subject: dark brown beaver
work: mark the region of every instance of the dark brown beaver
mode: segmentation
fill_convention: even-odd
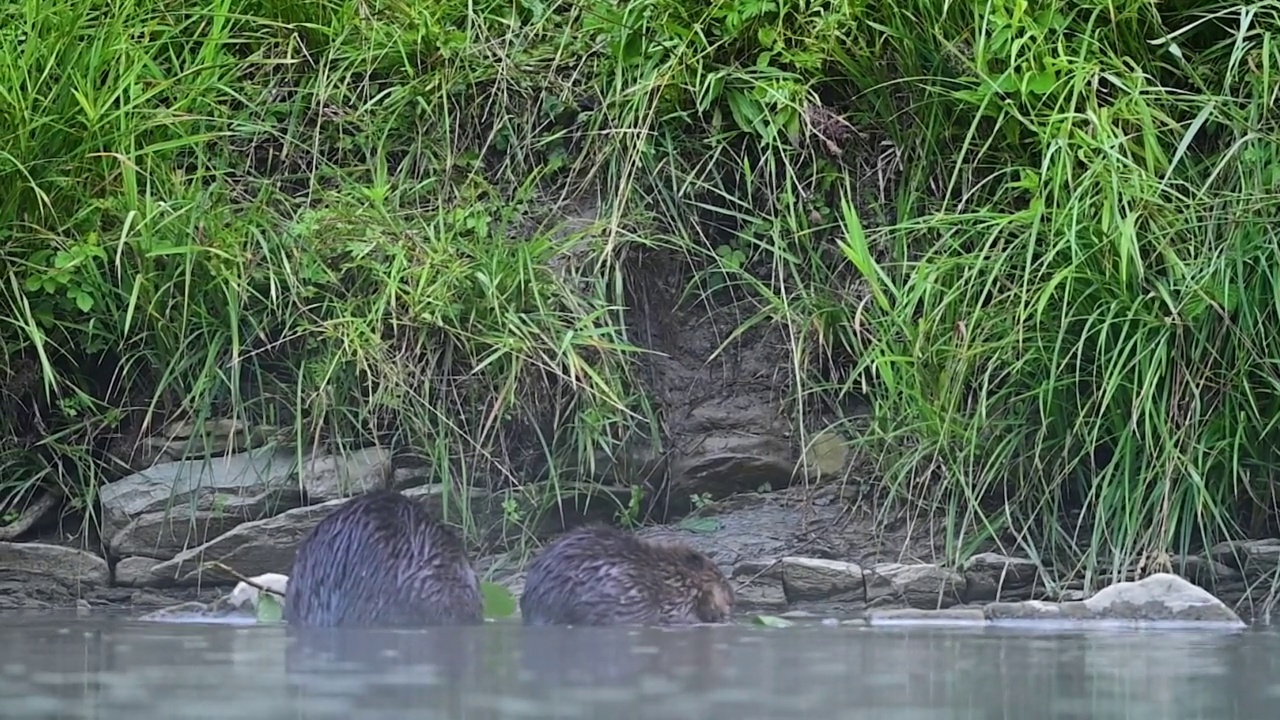
[[[568,532],[542,550],[530,566],[520,604],[525,625],[670,625],[725,622],[729,617],[734,603],[734,590],[718,567],[702,553],[677,543],[647,540],[617,528],[591,524]]]
[[[299,547],[287,585],[284,613],[287,623],[302,626],[415,626],[481,623],[483,618],[478,579],[458,535],[435,520],[421,504],[397,492],[378,490],[351,499],[321,521]]]

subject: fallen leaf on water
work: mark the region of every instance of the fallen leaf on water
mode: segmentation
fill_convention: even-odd
[[[793,622],[787,619],[775,616],[767,615],[758,615],[753,618],[753,623],[769,627],[781,628],[794,626]]]

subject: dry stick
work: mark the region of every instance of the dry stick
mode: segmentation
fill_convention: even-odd
[[[222,563],[217,561],[211,561],[203,564],[202,569],[208,568],[217,569],[250,586],[262,592],[269,593],[282,599],[285,596],[270,588],[268,588],[236,571]]]

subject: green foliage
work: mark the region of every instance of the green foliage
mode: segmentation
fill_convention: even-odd
[[[792,411],[804,421],[858,393],[872,397],[877,413],[867,441],[888,494],[947,518],[955,557],[994,539],[1064,570],[1108,570],[1227,536],[1270,508],[1277,435],[1277,191],[1275,3],[1075,3],[783,0],[597,0],[545,3],[219,0],[18,1],[0,8],[0,217],[5,390],[0,397],[0,498],[55,484],[87,510],[118,446],[169,414],[234,415],[352,444],[386,434],[422,453],[443,478],[525,483],[529,467],[551,467],[546,492],[558,491],[558,465],[586,466],[631,432],[654,426],[621,308],[645,282],[633,259],[665,252],[688,262],[689,298],[739,306],[745,331],[764,321],[784,323],[793,346]],[[562,232],[551,209],[564,201],[600,206],[600,222],[584,232]]]
[[[499,619],[509,617],[516,611],[517,603],[510,591],[501,585],[483,580],[480,584],[480,588],[484,604],[484,618],[489,619]]]
[[[283,622],[283,608],[281,603],[274,595],[264,592],[260,592],[257,598],[257,602],[255,607],[256,617],[256,621],[260,624],[271,624]]]

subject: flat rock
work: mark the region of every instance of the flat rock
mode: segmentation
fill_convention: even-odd
[[[231,584],[236,580],[213,568],[201,568],[207,562],[221,562],[242,575],[250,577],[270,573],[289,574],[297,547],[318,523],[351,498],[339,498],[321,503],[296,508],[265,519],[243,523],[208,543],[182,552],[171,559],[154,566],[140,585],[146,587],[189,586],[200,584]],[[443,485],[405,490],[403,494],[422,502],[439,518],[446,490]]]
[[[205,562],[220,562],[246,576],[290,571],[297,546],[318,523],[348,500],[344,498],[294,509],[266,519],[244,523],[206,544],[184,551],[152,568],[146,586],[190,586],[200,584],[227,584],[235,580],[216,569],[202,567]]]
[[[699,516],[715,520],[716,529],[710,532],[698,532],[676,525],[643,528],[636,533],[643,537],[664,537],[682,541],[704,553],[723,568],[732,568],[744,563],[756,563],[761,569],[783,557],[800,555],[798,548],[805,547],[804,556],[818,556],[808,534],[830,535],[834,553],[842,556],[846,554],[843,539],[833,530],[840,526],[842,507],[834,505],[806,507],[804,503],[784,493],[747,493],[715,502],[699,511]]]
[[[866,619],[869,625],[908,624],[984,625],[988,621],[982,607],[953,607],[944,609],[929,609],[909,608],[879,609],[868,611]]]
[[[815,558],[797,557],[785,557],[781,562],[784,593],[788,602],[819,601],[843,601],[866,602],[866,587],[861,567],[853,563]]]
[[[269,514],[281,509],[296,507],[302,500],[297,480],[295,452],[262,448],[233,456],[161,463],[103,486],[99,492],[106,536],[111,537],[141,515],[168,510],[177,513],[198,511]]]
[[[989,552],[975,555],[964,564],[962,571],[966,581],[965,600],[971,602],[1021,600],[1030,598],[1040,577],[1038,565],[1030,560]]]
[[[695,494],[708,494],[713,498],[722,498],[735,493],[758,491],[763,488],[779,489],[790,485],[797,471],[797,459],[789,443],[782,439],[768,435],[743,434],[739,432],[710,433],[702,439],[696,450],[673,460],[670,466],[672,492],[683,498]]]
[[[1017,602],[995,602],[986,604],[983,608],[984,615],[990,621],[1010,620],[1015,621],[1056,621],[1071,620],[1078,621],[1095,619],[1090,610],[1081,602],[1060,603],[1035,600]]]
[[[1215,560],[1195,555],[1174,557],[1172,567],[1177,573],[1199,586],[1212,590],[1220,586],[1238,581],[1243,577],[1241,572]]]
[[[145,587],[154,584],[151,571],[165,560],[142,556],[132,556],[120,559],[115,565],[114,580],[115,584],[126,587]]]
[[[828,429],[813,437],[803,453],[804,464],[808,474],[812,479],[819,481],[839,477],[847,465],[851,453],[849,441],[843,434],[833,429]]]
[[[141,556],[163,560],[171,559],[184,550],[203,544],[245,522],[260,519],[268,514],[265,507],[254,508],[241,506],[235,510],[221,510],[217,511],[199,510],[193,512],[183,508],[144,513],[131,521],[111,537],[109,545],[113,557]]]
[[[0,576],[6,576],[11,579],[17,576],[56,577],[63,582],[96,586],[106,586],[110,579],[110,571],[106,560],[95,554],[74,548],[50,544],[34,543],[0,542]]]
[[[744,587],[736,588],[735,595],[735,612],[756,612],[785,611],[789,606],[783,586],[778,582],[756,581]]]
[[[391,485],[394,477],[390,450],[378,447],[371,447],[340,455],[327,455],[311,458],[304,463],[301,475],[301,483],[306,493],[308,502],[315,504],[335,499],[357,495],[376,489],[382,489]]]
[[[1226,566],[1240,571],[1247,577],[1259,577],[1274,573],[1280,565],[1280,538],[1266,538],[1268,539],[1241,541],[1230,541],[1217,544],[1208,553],[1210,558]]]
[[[879,563],[864,570],[867,603],[900,603],[912,608],[935,609],[946,608],[962,602],[965,578],[957,572],[932,564]]]

